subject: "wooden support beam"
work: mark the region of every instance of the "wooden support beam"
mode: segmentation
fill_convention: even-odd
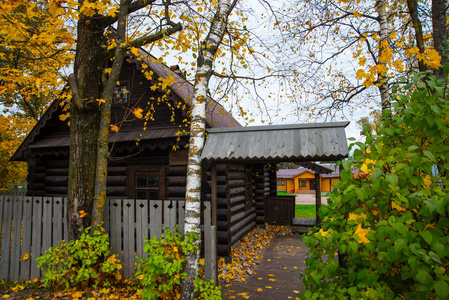
[[[317,226],[321,224],[321,220],[319,217],[318,213],[321,206],[321,185],[320,176],[317,171],[316,173],[315,171],[315,179],[316,185],[315,189],[316,193],[316,224]]]

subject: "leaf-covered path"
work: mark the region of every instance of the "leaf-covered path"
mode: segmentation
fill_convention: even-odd
[[[308,249],[303,243],[301,235],[277,235],[270,244],[264,251],[260,263],[254,271],[253,275],[246,277],[245,281],[239,282],[235,282],[222,286],[223,299],[296,299],[303,285],[302,280],[298,277],[305,271],[305,259]]]

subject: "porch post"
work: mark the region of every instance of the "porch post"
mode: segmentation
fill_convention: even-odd
[[[215,286],[218,284],[218,261],[217,244],[217,240],[216,236],[217,232],[217,226],[216,228],[217,222],[217,172],[216,163],[214,160],[211,164],[211,224],[211,248],[210,246],[211,267],[210,274],[206,274],[206,278],[214,279]]]
[[[320,176],[318,172],[319,171],[315,171],[316,193],[316,224],[317,226],[321,224],[321,220],[318,215],[318,212],[321,206],[321,185]]]

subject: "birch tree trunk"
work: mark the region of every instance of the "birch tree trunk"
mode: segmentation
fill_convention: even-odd
[[[386,76],[387,65],[385,60],[382,59],[382,55],[384,50],[388,47],[388,41],[389,35],[388,30],[387,15],[385,9],[385,0],[378,0],[376,3],[376,10],[378,14],[378,19],[380,27],[380,31],[379,50],[379,54],[378,63],[384,66],[385,71],[381,71],[378,76],[379,88],[381,99],[381,103],[382,111],[390,107],[390,97],[388,83]]]
[[[220,0],[218,3],[218,8],[212,20],[209,32],[202,44],[198,52],[197,67],[195,78],[194,97],[193,96],[188,161],[185,214],[185,235],[191,233],[195,233],[199,236],[193,243],[199,247],[196,252],[187,253],[184,269],[187,274],[187,278],[182,282],[181,291],[181,299],[186,300],[192,300],[195,298],[194,291],[194,281],[198,274],[198,267],[200,255],[201,232],[200,225],[201,203],[201,155],[205,140],[205,119],[207,92],[210,78],[212,74],[214,57],[222,41],[226,29],[228,17],[238,0]]]

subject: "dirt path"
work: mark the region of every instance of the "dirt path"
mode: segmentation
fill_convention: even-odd
[[[254,275],[247,277],[245,282],[237,282],[222,287],[223,299],[275,299],[279,300],[284,299],[296,299],[303,285],[302,280],[298,277],[305,271],[305,266],[304,259],[309,249],[303,243],[301,235],[278,235],[273,240],[269,246],[263,251],[263,257],[255,271]]]
[[[313,194],[298,194],[295,199],[295,204],[311,204],[315,205],[316,203],[315,195]],[[322,194],[321,199],[322,204],[327,205],[327,199],[330,197],[326,197],[323,195]]]

